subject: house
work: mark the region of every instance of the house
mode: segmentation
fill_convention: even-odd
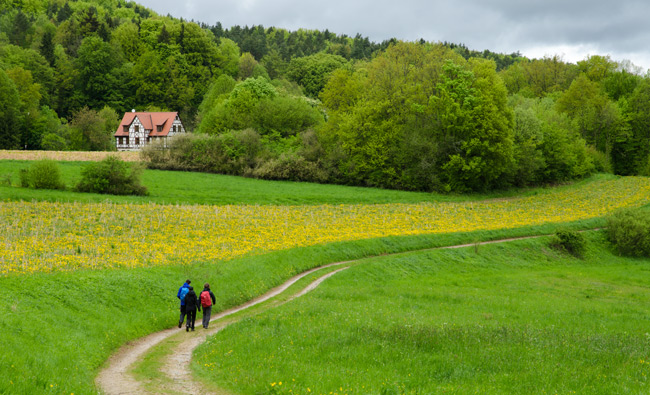
[[[147,144],[153,141],[162,140],[164,146],[167,146],[167,140],[177,134],[186,132],[180,119],[177,112],[137,112],[134,111],[125,113],[123,118],[114,136],[116,140],[116,146],[118,151],[129,151],[140,150]]]

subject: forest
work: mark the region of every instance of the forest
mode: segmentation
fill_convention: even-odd
[[[629,62],[612,60],[609,56],[595,55],[573,64],[556,55],[532,60],[518,53],[506,54],[472,50],[463,45],[444,42],[405,42],[393,39],[377,44],[358,34],[354,37],[316,30],[291,31],[262,25],[223,27],[219,22],[209,25],[158,14],[129,0],[3,0],[0,4],[0,149],[53,150],[115,150],[113,135],[124,111],[178,111],[190,134],[175,139],[168,149],[153,145],[143,152],[151,167],[239,175],[258,178],[344,184],[421,191],[468,192],[559,183],[581,178],[598,171],[626,175],[650,175],[650,76]]]

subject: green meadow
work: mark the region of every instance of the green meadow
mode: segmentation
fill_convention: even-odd
[[[281,181],[270,181],[232,176],[190,172],[151,170],[144,170],[142,174],[142,184],[148,188],[149,195],[144,197],[132,196],[119,196],[79,193],[71,191],[81,178],[81,171],[86,162],[58,162],[64,183],[69,187],[67,191],[39,190],[18,187],[20,169],[28,168],[32,161],[0,160],[0,200],[76,201],[88,203],[95,202],[176,204],[211,204],[215,205],[242,204],[300,205],[311,204],[368,204],[466,201],[525,196],[551,192],[557,188],[532,188],[524,190],[517,189],[481,194],[462,195],[414,192],[310,183],[301,183]],[[615,179],[616,175],[598,174],[585,180],[559,187],[560,188],[574,188],[589,182]]]
[[[198,379],[240,393],[391,393],[480,392],[565,392],[592,393],[592,386],[602,393],[643,393],[648,366],[648,261],[621,258],[613,255],[599,232],[590,236],[588,258],[580,261],[550,249],[545,239],[479,246],[478,241],[553,233],[560,225],[583,229],[603,226],[602,217],[573,223],[478,232],[396,237],[333,243],[223,261],[186,262],[182,265],[113,270],[85,270],[0,277],[0,338],[0,394],[95,394],[94,378],[111,354],[126,342],[175,325],[179,316],[176,291],[186,278],[212,283],[217,297],[216,312],[243,303],[303,271],[326,263],[372,257],[329,279],[312,293],[226,329],[198,351],[194,366]],[[23,161],[0,161],[0,175],[12,181],[0,187],[0,200],[138,203],[169,204],[235,204],[282,205],[400,203],[477,200],[536,194],[553,194],[612,177],[599,175],[573,185],[480,195],[454,196],[302,183],[274,182],[207,174],[145,170],[141,179],[151,195],[134,198],[17,188],[19,169],[30,165]],[[59,162],[65,182],[69,187],[78,180],[83,163]],[[411,251],[467,243],[476,245],[465,249],[415,252]]]
[[[508,243],[410,253],[367,259],[327,280],[318,288],[300,299],[232,325],[217,334],[196,351],[193,369],[205,382],[243,394],[391,394],[482,393],[581,394],[648,393],[650,389],[650,335],[648,331],[650,312],[650,260],[625,259],[612,254],[608,249],[602,232],[589,232],[587,256],[582,260],[549,248],[549,238],[514,241]]]

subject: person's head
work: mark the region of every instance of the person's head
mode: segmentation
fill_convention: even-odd
[[[186,284],[190,284],[191,282],[188,278],[186,281]]]
[[[209,289],[210,287],[209,283],[205,283],[204,286],[205,289]]]
[[[193,291],[193,287],[191,285],[189,288],[190,291]]]

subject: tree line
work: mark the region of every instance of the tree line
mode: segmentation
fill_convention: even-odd
[[[228,173],[275,179],[290,179],[416,190],[471,191],[568,181],[600,170],[629,175],[650,173],[649,114],[650,78],[628,62],[617,62],[606,56],[592,56],[573,65],[556,56],[529,60],[518,53],[506,54],[470,50],[462,44],[388,41],[376,44],[358,34],[354,37],[313,30],[289,31],[272,27],[207,25],[161,15],[128,1],[8,0],[0,9],[0,149],[114,150],[113,135],[124,110],[178,111],[186,126],[198,136],[180,139],[172,150],[149,150],[153,166]]]

